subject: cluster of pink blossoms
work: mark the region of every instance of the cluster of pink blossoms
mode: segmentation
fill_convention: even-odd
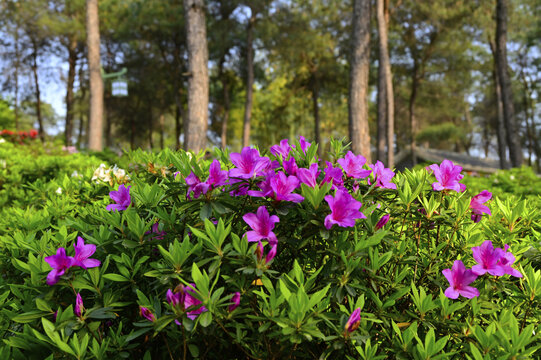
[[[512,267],[515,260],[514,254],[508,252],[509,246],[505,245],[503,249],[499,248],[494,248],[491,241],[487,240],[480,246],[472,248],[473,256],[477,263],[470,269],[466,269],[462,261],[456,260],[451,269],[446,269],[442,271],[443,274],[449,282],[450,286],[445,291],[445,295],[449,298],[456,299],[461,295],[467,298],[471,298],[479,296],[479,290],[469,285],[480,276],[487,273],[494,276],[502,276],[506,274],[520,278],[524,276],[518,270]]]
[[[102,263],[98,260],[90,258],[96,250],[96,246],[92,244],[85,245],[83,238],[79,236],[78,239],[77,244],[74,244],[75,252],[74,258],[66,255],[66,250],[61,246],[54,255],[43,258],[53,269],[47,276],[47,285],[53,285],[57,283],[61,276],[63,276],[68,269],[72,267],[80,267],[84,269],[96,267]]]

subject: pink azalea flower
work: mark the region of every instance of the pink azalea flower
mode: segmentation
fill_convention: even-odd
[[[259,188],[260,187],[261,191],[254,190],[250,190],[246,193],[251,196],[256,197],[268,197],[272,195],[273,191],[271,185],[271,179],[275,176],[275,172],[272,170],[268,170],[264,175],[264,180],[258,183]]]
[[[152,322],[154,322],[156,321],[156,317],[155,316],[148,308],[141,306],[140,307],[140,313],[143,317]]]
[[[96,249],[96,245],[91,244],[85,245],[83,237],[78,236],[77,240],[77,244],[74,244],[75,252],[74,261],[74,265],[82,267],[84,269],[100,266],[101,262],[96,259],[89,259],[94,254]]]
[[[288,160],[284,160],[283,163],[283,168],[286,173],[290,175],[297,175],[298,167],[296,163],[295,158],[292,157]]]
[[[348,177],[357,178],[365,178],[371,174],[372,170],[366,170],[361,167],[366,163],[366,159],[361,155],[354,155],[354,153],[349,150],[344,159],[337,159],[338,164],[342,167]]]
[[[375,227],[375,230],[378,230],[383,228],[387,223],[390,217],[390,214],[386,214],[378,221]]]
[[[353,311],[348,320],[345,326],[345,330],[349,333],[353,332],[354,331],[359,327],[360,323],[360,312],[361,310],[362,309],[358,308]]]
[[[390,182],[395,174],[391,169],[385,167],[382,162],[378,160],[375,164],[369,166],[373,171],[373,175],[375,179],[375,186],[390,189],[397,189],[396,184]]]
[[[300,136],[299,139],[300,147],[304,154],[306,154],[306,150],[311,146],[311,143],[307,142],[304,136]],[[293,148],[295,148],[295,145],[290,146]]]
[[[276,200],[287,201],[291,201],[297,203],[304,201],[304,197],[298,194],[293,193],[294,190],[299,187],[299,180],[294,176],[286,176],[283,172],[279,172],[279,173],[272,177],[270,181],[270,186],[273,192],[272,198]]]
[[[309,169],[301,168],[300,167],[297,171],[297,178],[303,183],[313,188],[317,185],[317,177],[319,176],[320,172],[318,169],[318,164],[316,163],[312,163],[314,164],[311,164]]]
[[[488,272],[490,275],[497,276],[503,276],[505,273],[504,269],[499,262],[504,253],[502,249],[498,248],[494,249],[492,242],[489,240],[485,240],[481,246],[477,247],[472,247],[473,256],[478,264],[473,266],[472,270],[474,274],[479,276],[484,274]]]
[[[209,175],[205,183],[211,188],[213,189],[226,184],[228,179],[228,170],[221,170],[221,165],[219,161],[215,159],[211,164],[209,170]]]
[[[500,258],[499,265],[503,267],[505,274],[508,274],[515,277],[521,278],[524,276],[516,269],[512,268],[513,263],[515,262],[515,258],[513,254],[507,251],[509,248],[509,246],[505,244],[503,251],[502,257]]]
[[[241,296],[240,292],[235,292],[232,297],[231,300],[231,304],[228,308],[228,309],[230,312],[236,309],[240,304],[240,300]]]
[[[131,186],[128,186],[127,189],[123,183],[118,187],[118,191],[112,191],[108,194],[112,200],[116,202],[116,204],[111,204],[107,205],[106,210],[111,211],[111,210],[115,211],[119,211],[126,210],[130,206],[131,202],[130,190]]]
[[[267,264],[273,260],[277,253],[277,244],[273,244],[275,245],[272,245],[270,250],[265,259],[265,261]]]
[[[199,305],[203,303],[192,295],[196,292],[195,284],[192,283],[185,287],[185,293],[184,306],[186,310]],[[193,309],[187,312],[187,317],[193,320],[198,317],[198,315],[209,310],[205,306],[201,306],[196,309]]]
[[[194,200],[195,199],[197,199],[201,194],[205,194],[209,191],[210,185],[201,181],[192,171],[189,176],[187,176],[185,180],[187,185],[188,185],[187,194],[187,199],[191,200],[191,194],[193,193]]]
[[[328,195],[324,198],[331,210],[331,214],[327,215],[324,223],[326,228],[329,229],[335,224],[342,227],[353,227],[355,224],[355,220],[361,218],[367,218],[362,212],[358,211],[362,205],[359,201],[355,200],[346,190],[337,190],[335,196]]]
[[[284,139],[280,141],[280,145],[275,145],[271,146],[270,151],[271,153],[277,157],[282,156],[283,160],[287,158],[291,149],[290,145],[288,143],[288,139]]]
[[[275,245],[278,241],[273,231],[275,223],[279,222],[279,218],[275,215],[270,216],[265,206],[260,206],[257,211],[257,215],[253,213],[248,213],[243,216],[244,221],[252,228],[252,231],[246,232],[247,240],[248,242],[261,241],[259,240],[267,239],[271,245]]]
[[[452,269],[444,269],[442,272],[448,281],[450,285],[444,292],[445,296],[452,299],[457,299],[461,295],[467,298],[471,298],[479,296],[479,290],[468,285],[477,279],[477,275],[472,270],[466,269],[462,261],[456,260],[453,265]]]
[[[233,178],[230,178],[229,181],[230,185],[232,185],[233,191],[232,189],[229,193],[230,195],[235,197],[240,196],[244,196],[248,194],[249,190],[249,184],[244,180],[237,179]],[[235,184],[239,184],[240,185],[235,185]]]
[[[74,311],[76,316],[81,317],[84,309],[82,297],[81,297],[80,293],[77,293],[76,298],[75,311]]]
[[[61,247],[57,250],[56,255],[48,256],[43,259],[54,269],[47,275],[47,284],[52,285],[56,284],[61,276],[64,275],[66,270],[75,265],[75,259],[72,257],[66,256],[65,248]]]
[[[471,219],[476,223],[480,221],[482,217],[482,214],[486,214],[491,215],[491,211],[484,203],[491,199],[492,193],[484,189],[482,192],[472,198],[470,202],[470,207],[472,211]]]
[[[324,173],[325,175],[323,179],[322,183],[332,183],[332,189],[336,189],[335,190],[344,188],[343,187],[343,174],[342,170],[338,167],[333,167],[332,163],[331,163],[327,161],[326,163],[327,167]]]
[[[271,161],[266,157],[260,157],[258,150],[247,147],[242,149],[241,153],[232,153],[230,156],[231,162],[237,167],[229,171],[229,176],[236,178],[249,179],[255,176],[258,176],[271,167]]]
[[[437,181],[432,184],[433,190],[438,191],[449,190],[453,190],[457,192],[463,192],[467,186],[458,182],[465,176],[459,173],[462,171],[462,167],[455,165],[449,160],[443,160],[440,166],[436,164],[430,165],[429,169],[433,171]]]

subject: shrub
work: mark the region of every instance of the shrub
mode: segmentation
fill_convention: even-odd
[[[138,150],[130,155],[134,165],[128,185],[93,183],[88,176],[66,180],[68,191],[59,196],[48,193],[43,213],[26,216],[22,212],[0,239],[1,253],[0,324],[4,344],[0,349],[1,358],[21,359],[66,357],[107,359],[132,357],[141,358],[411,358],[415,359],[458,358],[478,359],[539,356],[541,275],[534,258],[540,246],[541,216],[529,200],[488,199],[463,190],[461,171],[449,162],[395,175],[380,163],[368,167],[363,158],[347,152],[340,141],[332,141],[331,162],[319,167],[316,160],[317,146],[302,139],[290,147],[286,140],[273,147],[267,157],[248,147],[238,154],[214,150],[215,160],[184,152],[165,150],[155,155]],[[65,202],[72,206],[60,216],[49,216]]]

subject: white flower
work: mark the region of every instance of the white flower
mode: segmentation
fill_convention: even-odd
[[[6,141],[4,138],[0,138],[0,144],[3,143],[7,142]]]
[[[63,188],[59,187],[58,188],[55,192],[60,195],[62,194],[62,189]]]

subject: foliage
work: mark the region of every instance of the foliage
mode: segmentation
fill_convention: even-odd
[[[498,197],[488,204],[493,214],[476,223],[470,220],[470,198],[478,192],[432,191],[433,176],[423,169],[395,174],[396,190],[377,187],[362,179],[346,178],[340,170],[346,189],[361,205],[364,216],[352,227],[324,227],[324,219],[331,213],[326,196],[335,196],[330,184],[321,183],[325,170],[319,175],[316,188],[303,185],[295,192],[306,200],[297,203],[247,195],[233,197],[229,192],[247,184],[255,191],[263,177],[251,177],[234,184],[210,186],[198,196],[192,191],[208,177],[212,160],[201,154],[174,152],[146,153],[140,150],[131,153],[131,206],[122,211],[106,211],[106,206],[114,202],[106,195],[118,186],[92,182],[89,167],[96,159],[79,154],[55,157],[33,149],[38,165],[34,165],[9,143],[1,156],[19,158],[33,173],[55,160],[61,165],[45,174],[32,175],[22,167],[10,172],[12,178],[20,173],[19,186],[27,189],[26,195],[4,207],[0,240],[0,332],[4,342],[0,347],[2,358],[20,359],[67,358],[229,358],[410,358],[414,359],[461,358],[538,358],[541,349],[540,326],[541,271],[531,254],[540,248],[541,216],[531,201],[523,200],[518,203]],[[475,264],[471,249],[489,239],[498,247],[509,245],[523,278],[481,276],[472,284],[480,290],[480,297],[452,300],[443,295],[448,284],[442,272],[459,259],[469,268]],[[71,267],[53,287],[44,282],[51,268],[45,260],[63,246],[70,257],[78,235],[97,248],[89,256],[102,264],[94,268]],[[247,242],[245,233],[252,230],[243,217],[263,206],[280,220],[272,230],[278,238],[276,257],[267,262],[256,244]],[[300,169],[315,163],[316,144],[302,150],[298,140],[290,152]],[[334,165],[346,153],[341,142],[332,141],[330,158]],[[228,153],[215,149],[214,156],[221,161],[221,170],[234,168]],[[276,166],[279,172],[284,159],[269,155]],[[391,219],[381,228],[375,226],[386,213]],[[235,292],[241,292],[239,307],[232,307]],[[73,170],[86,169],[80,176],[66,176]],[[58,183],[62,188],[61,195],[52,190]],[[175,306],[172,295],[180,297]],[[80,293],[83,305],[76,301]]]

